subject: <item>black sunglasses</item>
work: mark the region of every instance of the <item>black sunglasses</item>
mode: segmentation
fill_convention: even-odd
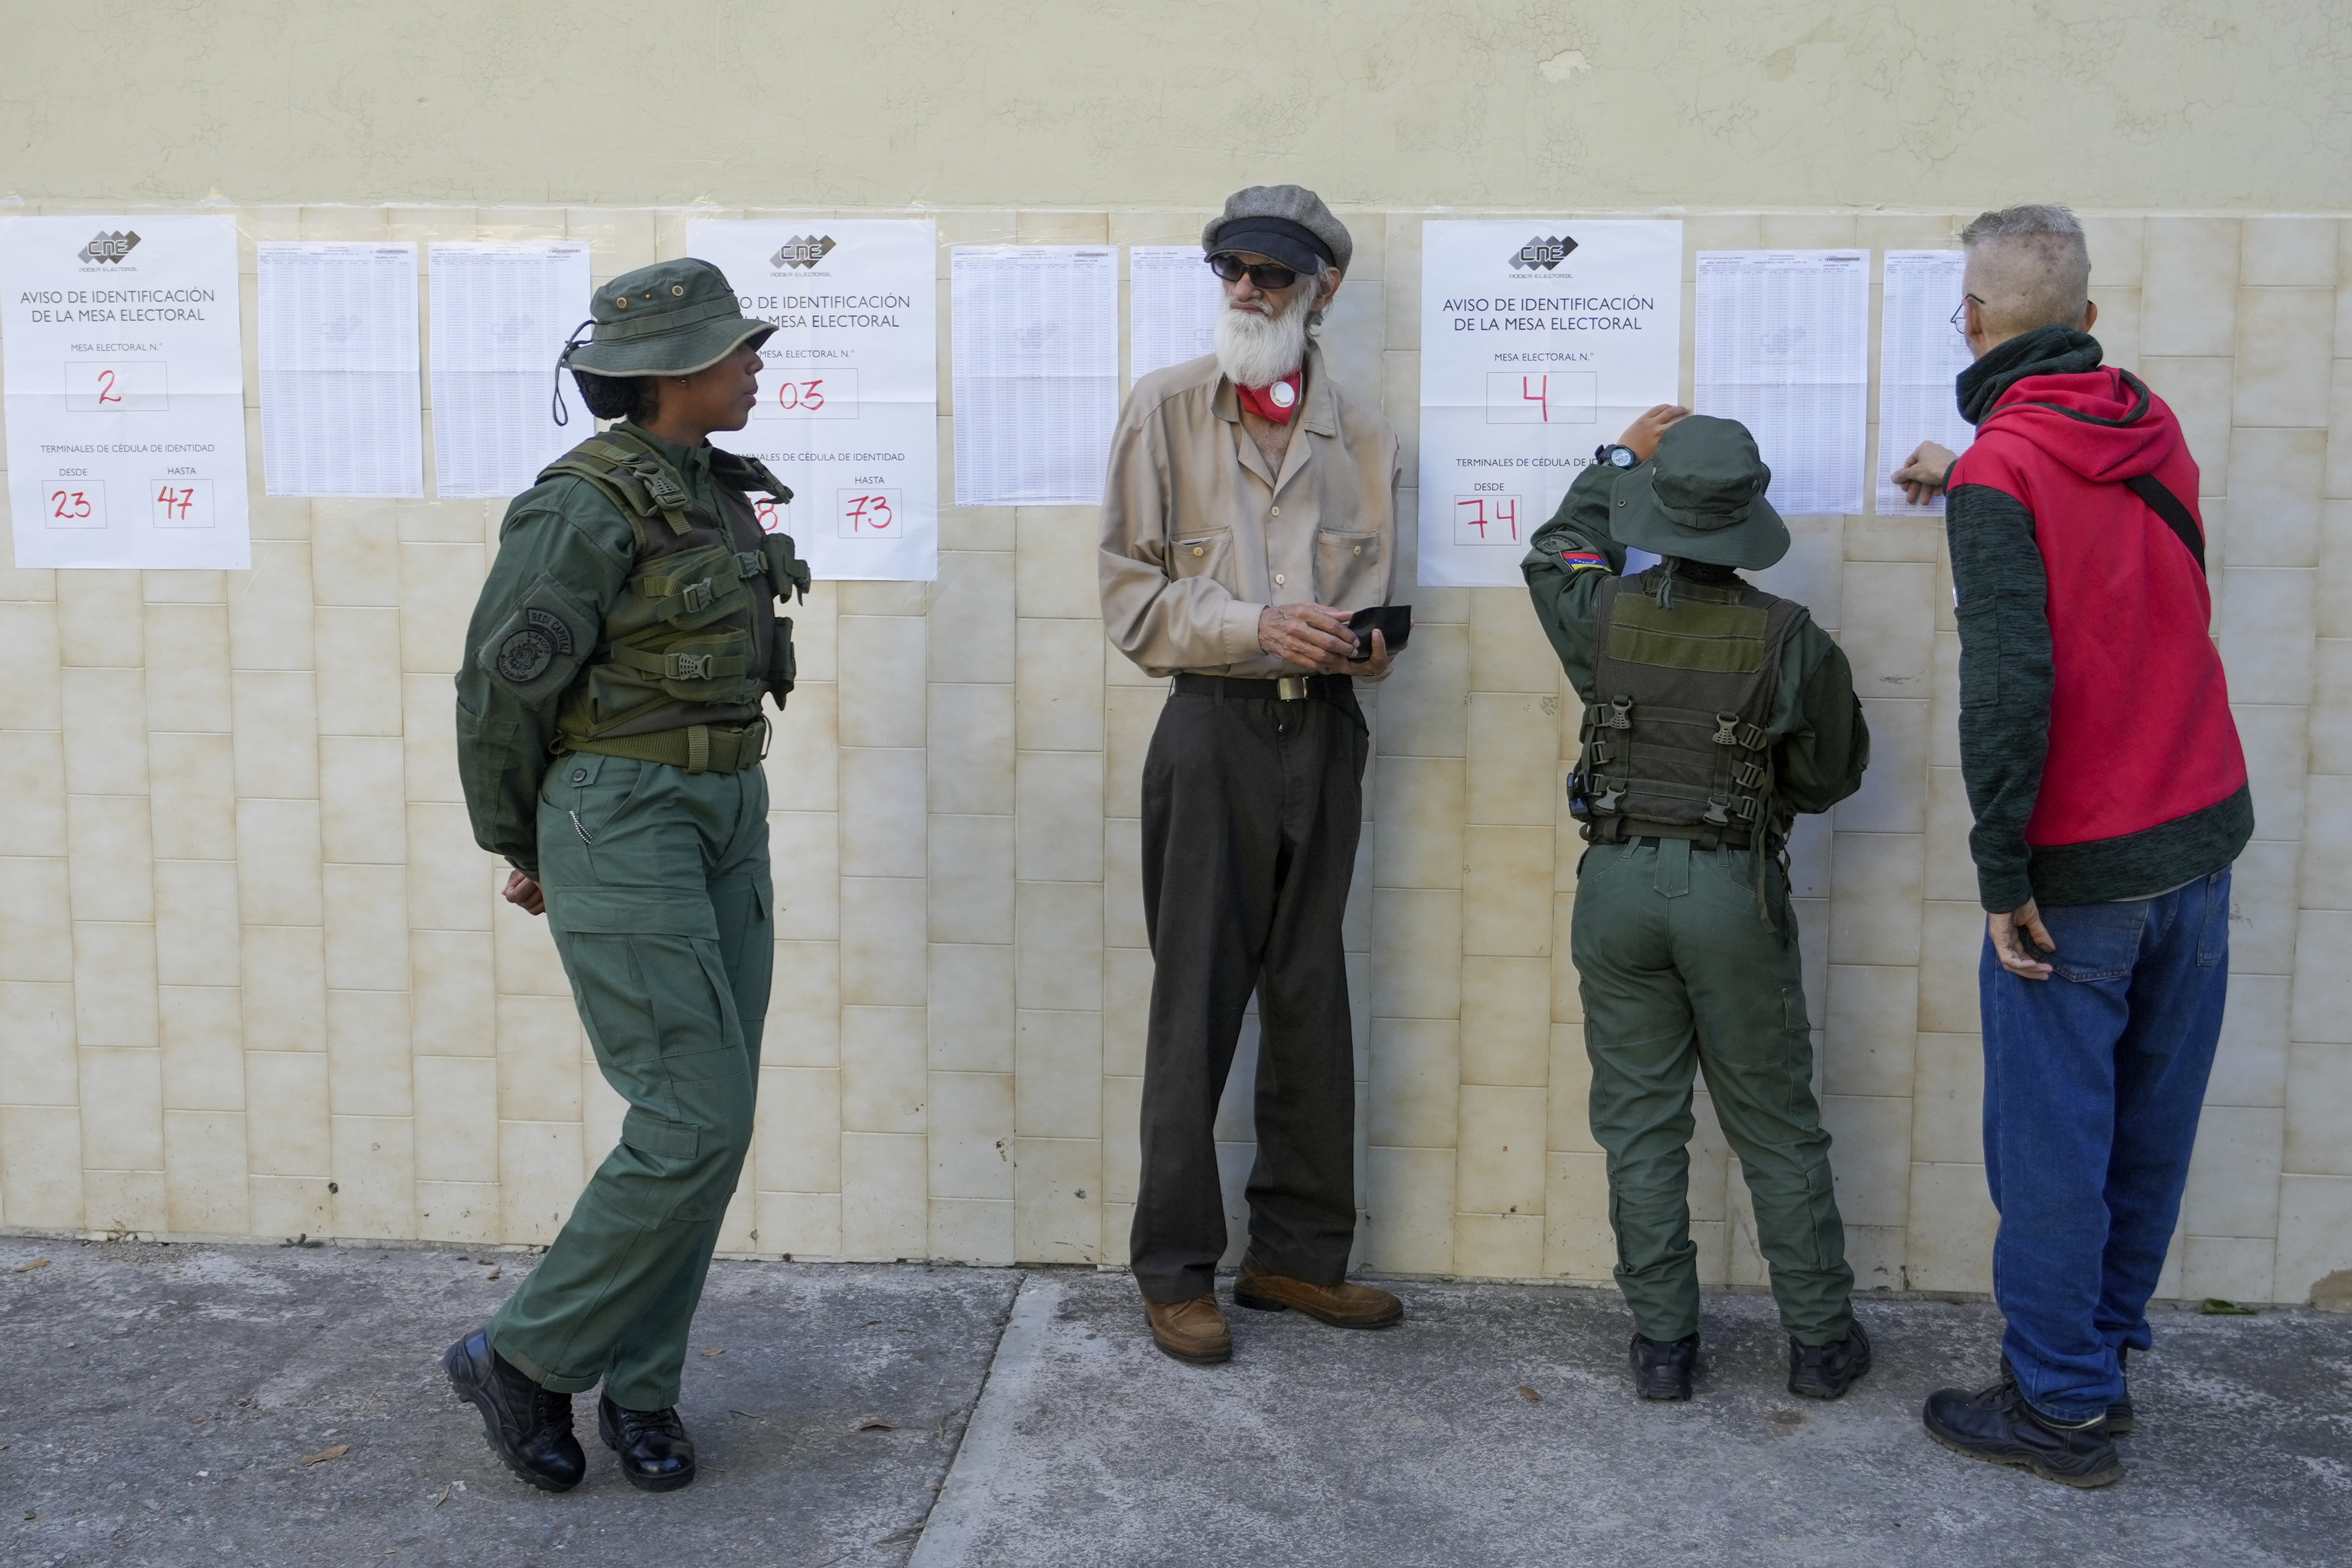
[[[1300,275],[1293,268],[1275,263],[1245,264],[1234,253],[1221,253],[1207,258],[1208,265],[1217,277],[1227,283],[1238,282],[1245,274],[1260,290],[1276,291],[1290,288]]]

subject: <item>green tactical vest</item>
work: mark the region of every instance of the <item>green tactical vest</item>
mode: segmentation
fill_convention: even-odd
[[[1705,585],[1675,577],[1667,605],[1658,602],[1667,574],[1659,566],[1631,579],[1611,579],[1599,589],[1594,700],[1583,716],[1580,758],[1569,784],[1571,808],[1590,842],[1607,843],[1644,836],[1690,838],[1705,848],[1763,845],[1777,855],[1794,816],[1776,799],[1769,723],[1786,641],[1809,614],[1804,606],[1740,584]]]
[[[558,711],[558,748],[674,763],[696,771],[730,771],[756,763],[765,748],[761,695],[772,695],[781,710],[795,681],[791,620],[774,614],[773,600],[804,596],[812,580],[789,535],[763,533],[744,491],[757,489],[787,502],[792,494],[758,461],[721,451],[713,456],[720,517],[694,506],[680,475],[652,448],[617,427],[589,438],[540,473],[541,483],[562,475],[583,479],[604,493],[629,521],[636,549],[636,562],[607,614],[593,655],[565,693]]]

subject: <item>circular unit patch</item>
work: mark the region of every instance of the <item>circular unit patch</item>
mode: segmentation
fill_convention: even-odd
[[[513,631],[499,644],[496,656],[497,669],[501,678],[514,685],[527,685],[546,672],[556,656],[555,639],[536,626],[525,626]]]

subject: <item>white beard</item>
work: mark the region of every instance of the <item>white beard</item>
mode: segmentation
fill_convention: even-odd
[[[1228,303],[1221,310],[1214,334],[1215,354],[1221,370],[1238,385],[1257,388],[1280,381],[1302,366],[1307,343],[1309,311],[1304,300],[1295,301],[1280,315],[1270,318],[1254,311],[1234,309]]]

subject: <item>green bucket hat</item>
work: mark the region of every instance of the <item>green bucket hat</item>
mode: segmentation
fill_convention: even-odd
[[[747,342],[762,342],[775,330],[765,321],[743,316],[736,292],[719,268],[702,259],[685,258],[639,268],[598,288],[591,300],[593,340],[568,342],[558,366],[604,376],[685,375],[711,366]]]
[[[1696,415],[1681,418],[1664,431],[1652,459],[1618,476],[1612,489],[1612,531],[1620,542],[1659,554],[1737,568],[1759,569],[1779,562],[1790,548],[1790,535],[1780,515],[1764,497],[1771,476],[1748,430],[1736,420]]]

